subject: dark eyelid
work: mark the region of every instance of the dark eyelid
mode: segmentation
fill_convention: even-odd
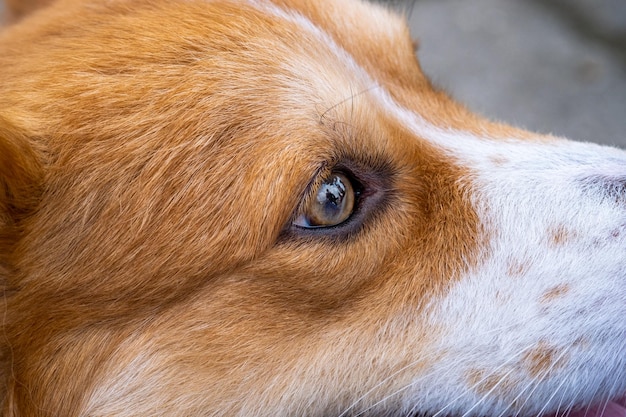
[[[392,190],[393,179],[396,175],[393,165],[389,164],[384,158],[369,158],[364,162],[356,162],[350,159],[344,160],[334,163],[325,163],[321,165],[303,193],[299,204],[280,234],[278,241],[282,243],[291,242],[298,242],[302,240],[333,241],[352,239],[356,237],[367,223],[373,221],[385,210],[394,194]],[[355,208],[347,220],[337,225],[324,227],[312,228],[299,227],[293,223],[315,192],[322,181],[334,171],[343,173],[350,179],[355,191]]]

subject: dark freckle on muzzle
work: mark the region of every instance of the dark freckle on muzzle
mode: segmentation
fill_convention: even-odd
[[[610,175],[594,175],[583,178],[582,181],[583,190],[588,193],[601,196],[603,199],[617,203],[625,204],[623,208],[626,208],[626,175],[618,175],[614,176]]]
[[[552,228],[548,231],[549,237],[549,243],[550,247],[554,248],[565,245],[573,241],[578,237],[578,233],[574,230],[570,229],[563,225],[557,225]]]
[[[570,290],[570,286],[567,284],[560,284],[549,289],[541,296],[540,301],[543,304],[548,304],[566,295]]]
[[[509,261],[507,268],[507,275],[514,278],[523,276],[527,272],[531,265],[531,261],[528,259],[515,259]]]
[[[623,239],[626,235],[626,222],[623,224],[619,225],[608,231],[607,237],[608,241],[617,240]]]

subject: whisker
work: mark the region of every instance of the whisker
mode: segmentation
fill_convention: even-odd
[[[590,403],[586,405],[585,410],[584,417],[585,417],[590,414],[590,412],[593,406],[594,405]],[[600,388],[599,385],[596,385],[595,389],[592,396],[590,397],[594,398],[598,392],[599,388]]]
[[[377,83],[371,86],[355,93],[351,93],[350,96],[342,100],[328,108],[320,115],[319,119],[319,123],[323,125],[327,114],[342,105],[348,102],[348,101],[352,101],[356,98],[373,90],[380,87]],[[353,107],[352,110],[353,112]]]
[[[377,389],[399,374],[405,371],[410,368],[415,366],[420,363],[435,355],[433,351],[431,354],[424,357],[418,359],[410,363],[391,373],[391,374],[384,378],[354,401],[340,414],[336,417],[343,417],[360,402]]]
[[[343,417],[361,401],[378,388],[383,385],[391,379],[407,369],[420,363],[437,354],[436,352],[432,352],[431,354],[414,361],[389,375],[382,380],[377,384],[366,392],[342,412],[338,417]],[[411,382],[411,383],[386,397],[385,400],[413,386],[422,380],[434,374],[442,371],[441,368],[422,376],[420,379]],[[511,326],[503,326],[503,327],[496,328],[486,331],[479,336],[481,336],[500,331]],[[442,369],[447,369],[455,367],[463,361],[461,360],[450,364]],[[479,347],[475,347],[470,353],[474,353]],[[360,414],[370,409],[371,407],[360,412]],[[379,401],[374,406],[380,403]]]
[[[359,416],[396,395],[410,388],[424,379],[442,371],[445,370],[456,367],[460,361],[458,362],[454,362],[443,368],[440,368],[424,375],[408,384],[402,387],[373,404],[359,412],[355,416]],[[369,390],[358,399],[341,414],[337,417],[343,417],[349,410],[353,408],[368,395],[385,383],[389,381],[392,377],[409,368],[410,367],[418,364],[426,359],[422,357],[419,361],[415,361],[390,375],[377,384],[377,385]],[[429,356],[435,356],[434,354]]]
[[[436,356],[435,351],[430,354],[420,358],[412,362],[393,372],[364,393],[341,412],[337,417],[344,417],[361,402],[383,385],[395,377],[408,369],[428,360],[429,357]],[[359,416],[395,396],[418,384],[425,379],[437,373],[454,368],[463,363],[463,359],[451,363],[443,368],[439,368],[421,376],[393,392],[371,405],[361,410],[355,415]],[[432,417],[438,417],[456,401],[478,386],[494,374],[506,366],[533,346],[534,344],[525,347],[513,355],[489,374],[485,376],[452,400],[449,404],[445,406],[435,413]],[[490,329],[479,334],[479,336],[483,336],[500,332],[506,329],[513,328],[524,321],[521,320],[515,323]],[[467,356],[470,356],[480,348],[476,346],[472,351],[468,352]],[[416,405],[409,411],[409,415],[416,411]],[[482,402],[486,398],[482,398],[473,408]],[[362,93],[371,90],[371,88],[361,92]],[[501,378],[506,378],[510,372]]]
[[[516,399],[524,393],[528,388],[533,387],[529,394],[527,395],[526,399],[519,408],[518,412],[516,413],[514,417],[517,417],[534,393],[539,386],[540,385],[536,382],[540,382],[546,378],[554,368],[561,358],[565,356],[569,351],[569,349],[564,349],[562,353],[554,360],[550,367],[540,374],[533,378],[516,398]]]
[[[461,417],[465,417],[469,415],[473,409],[477,407],[479,405],[484,402],[484,400],[488,398],[489,396],[509,375],[515,371],[514,369],[510,369],[506,374],[502,376],[496,384],[485,394],[481,397],[481,399],[474,403],[474,405],[467,410]]]
[[[561,408],[563,404],[563,400],[566,393],[565,391],[561,394],[561,398],[555,414],[556,417],[559,417]],[[566,406],[564,413],[561,416],[569,415],[571,412],[571,401],[570,404],[567,408]],[[580,368],[582,367],[582,363],[580,363],[576,368],[573,373],[577,373]],[[575,395],[572,397],[575,398]]]
[[[441,368],[436,369],[407,384],[399,389],[359,412],[356,416],[359,416],[392,397],[414,386],[432,375],[440,373],[446,370],[455,368],[463,362],[462,358]],[[357,400],[338,417],[342,417],[359,402],[365,398],[366,396],[386,382],[391,378],[409,367],[419,363],[416,361],[404,367],[400,370],[387,377],[375,387],[371,389]],[[477,351],[479,347],[475,347],[470,353],[471,354]],[[416,408],[412,408],[409,413],[410,415]],[[418,361],[421,362],[426,358],[422,358]],[[430,356],[435,356],[434,351]]]
[[[611,398],[610,398],[613,392],[615,392],[615,389],[618,383],[618,379],[616,378],[611,386],[611,387],[607,392],[606,397],[607,398],[599,403],[603,403],[602,410],[599,414],[600,416],[604,416],[605,413],[609,403],[611,402]]]
[[[579,387],[577,391],[572,397],[567,407],[567,412],[566,416],[568,416],[572,413],[575,402],[578,395],[582,390],[584,388],[580,387]]]
[[[515,354],[502,364],[495,369],[488,375],[485,376],[474,384],[465,390],[451,401],[432,416],[432,417],[436,417],[442,413],[448,408],[456,401],[464,396],[485,381],[490,377],[501,369],[506,366],[526,351],[534,346],[534,344],[532,344],[522,349]],[[485,397],[483,397],[479,402],[474,405],[469,411],[470,411],[483,401],[484,401]],[[510,374],[509,372],[497,383],[499,384],[504,378]]]
[[[422,379],[423,379],[436,373],[441,373],[441,371],[447,369],[452,368],[456,368],[456,366],[464,362],[463,360],[459,360],[454,362],[449,366],[442,369],[441,368],[426,375]],[[417,409],[417,405],[413,406],[408,414],[410,415],[414,413]],[[420,382],[420,380],[416,380],[409,384],[406,388],[413,386]],[[454,401],[460,398],[468,392],[471,388],[465,391],[460,395],[453,400]],[[438,411],[433,417],[444,411],[448,406],[446,406]],[[478,350],[478,346],[469,353],[473,353]],[[473,387],[481,383],[484,379],[476,383]],[[503,366],[507,364],[505,363]]]
[[[545,403],[541,410],[539,411],[538,415],[542,415],[548,405],[557,394],[563,386],[567,380],[565,377],[557,387],[552,394]],[[558,407],[557,409],[557,414],[558,412]]]

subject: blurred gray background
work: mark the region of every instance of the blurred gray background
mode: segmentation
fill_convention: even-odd
[[[420,43],[418,54],[424,70],[435,83],[475,111],[489,117],[539,132],[556,134],[583,141],[591,141],[626,147],[626,0],[409,0],[393,2],[409,16],[412,34]]]
[[[421,42],[418,54],[424,70],[437,85],[474,110],[488,117],[540,132],[557,134],[578,140],[598,142],[626,147],[626,0],[387,0],[409,17],[413,36]]]

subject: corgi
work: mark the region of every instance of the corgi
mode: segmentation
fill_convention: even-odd
[[[0,399],[5,417],[60,416],[491,416],[626,416],[626,151],[529,132],[478,117],[433,86],[421,71],[404,18],[378,5],[352,0],[61,0],[11,3],[14,19],[0,33],[0,276],[2,288]]]

